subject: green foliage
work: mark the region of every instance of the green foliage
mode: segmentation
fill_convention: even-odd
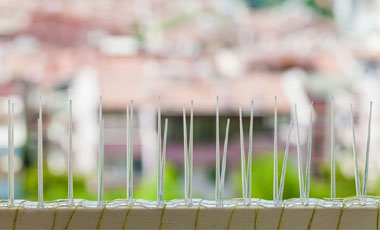
[[[183,192],[181,180],[179,172],[177,168],[173,165],[167,162],[166,164],[164,180],[165,181],[164,186],[164,199],[166,200],[177,199],[183,196]],[[134,197],[136,198],[150,200],[157,200],[157,175],[155,174],[145,180],[141,181],[139,185],[136,188],[134,192]]]
[[[333,18],[333,10],[328,6],[324,5],[320,3],[316,0],[304,0],[304,4],[311,9],[316,13],[324,17],[329,18]],[[285,2],[285,0],[246,0],[247,4],[253,9],[263,9],[277,6]]]
[[[60,199],[64,199],[68,197],[68,178],[66,173],[58,175],[53,174],[49,171],[47,166],[45,164],[43,177],[44,183],[44,200],[49,201]],[[38,169],[35,165],[25,170],[23,175],[24,183],[24,197],[21,198],[24,199],[35,201],[38,199]],[[97,200],[97,191],[88,189],[86,185],[88,181],[86,182],[85,178],[78,176],[77,177],[74,173],[73,182],[74,198],[76,199]],[[126,197],[125,187],[121,187],[117,188],[108,188],[104,190],[104,200],[108,200],[121,199]]]
[[[252,197],[270,200],[273,199],[273,153],[259,154],[253,158],[252,179]],[[44,200],[48,201],[65,198],[67,197],[67,174],[57,175],[51,173],[45,165],[44,170]],[[311,179],[310,192],[310,197],[317,198],[321,198],[330,197],[330,164],[324,164],[319,168],[313,170]],[[167,163],[165,173],[164,196],[165,200],[177,199],[183,197],[183,184],[180,170],[173,164]],[[298,171],[295,159],[289,156],[287,167],[284,191],[284,199],[294,198],[299,197]],[[137,198],[151,200],[156,200],[157,188],[157,177],[153,175],[147,179],[139,181],[134,190],[134,197]],[[38,190],[37,168],[35,165],[25,170],[23,175],[25,195],[22,199],[33,200],[37,200]],[[336,187],[337,197],[347,197],[355,195],[355,183],[354,178],[345,177],[337,164],[336,171]],[[97,192],[87,188],[85,178],[74,176],[74,198],[80,199],[97,200]],[[104,196],[105,200],[123,199],[126,195],[124,186],[119,188],[105,189]],[[235,189],[235,197],[242,197],[240,169],[232,173],[231,179],[233,180],[232,185]],[[279,170],[279,183],[282,169],[283,154],[279,154],[278,168]],[[375,192],[379,190],[380,184],[378,182],[374,188],[369,188],[369,195],[377,195]],[[214,181],[214,170],[210,170],[210,181]]]
[[[270,200],[274,199],[273,198],[273,155],[269,154],[263,154],[253,158],[252,163],[252,197]],[[284,193],[284,199],[295,197],[299,197],[298,176],[297,169],[294,163],[289,158],[285,180]],[[236,194],[242,194],[241,175],[240,171],[235,175],[240,179],[234,180],[240,182],[236,187],[240,191]],[[278,164],[279,166],[279,178],[281,174],[282,158],[279,158]]]
[[[175,16],[171,18],[170,18],[162,23],[162,26],[164,30],[167,29],[174,27],[183,25],[189,22],[189,21],[193,15],[181,14]]]
[[[305,4],[318,14],[325,17],[329,18],[333,18],[333,13],[332,9],[322,5],[315,0],[306,0]]]
[[[246,0],[247,4],[254,9],[258,9],[272,7],[280,4],[284,2],[284,0]]]
[[[44,168],[44,174],[43,178],[44,182],[44,200],[49,201],[59,199],[67,198],[68,194],[67,185],[68,183],[67,174],[56,175],[51,173],[46,165]],[[177,168],[168,163],[166,165],[164,191],[164,199],[169,200],[178,198],[183,196],[181,179]],[[23,199],[35,201],[38,199],[38,169],[35,165],[25,170],[24,175],[23,173],[25,195]],[[156,175],[148,178],[150,179],[140,181],[134,192],[135,198],[138,198],[150,200],[156,200],[156,191],[157,186]],[[74,188],[74,198],[78,199],[97,200],[97,195],[96,191],[87,190],[85,178],[74,176],[73,186]],[[117,188],[105,189],[104,194],[104,199],[107,200],[121,199],[126,197],[125,187]]]
[[[321,198],[326,197],[330,197],[331,172],[330,163],[322,164],[318,170],[316,176],[312,178],[310,196],[312,197]],[[339,197],[344,197],[355,196],[355,182],[354,178],[349,178],[344,175],[340,169],[339,165],[336,165],[336,170],[335,174],[336,178],[336,195],[339,199]]]
[[[273,200],[273,156],[270,152],[266,154],[262,154],[253,158],[252,175],[252,197],[270,200]],[[312,173],[310,187],[310,197],[317,198],[323,198],[330,197],[330,170],[329,165],[323,166],[315,173]],[[284,193],[283,198],[286,199],[299,197],[298,169],[294,160],[290,156],[288,159],[287,169],[285,179]],[[355,186],[354,179],[345,177],[337,166],[336,168],[336,177],[337,197],[346,197],[355,195]],[[240,171],[235,173],[236,182],[237,194],[242,194],[241,177]],[[281,153],[279,156],[278,164],[279,174],[279,184],[281,175],[283,158]]]
[[[47,165],[45,165],[44,168],[43,182],[44,190],[44,200],[49,201],[59,199],[68,198],[68,179],[67,174],[56,175],[51,173],[48,169]],[[36,165],[26,168],[23,175],[25,195],[24,199],[35,201],[38,199],[38,169]],[[86,194],[89,194],[86,188],[84,178],[83,178],[77,176],[73,178],[74,198],[91,198],[93,197]],[[83,195],[86,197],[77,197]]]

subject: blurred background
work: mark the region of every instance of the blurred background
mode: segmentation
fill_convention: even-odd
[[[125,109],[130,100],[134,100],[134,197],[156,200],[157,100],[160,95],[163,118],[169,118],[166,174],[165,179],[165,199],[183,198],[183,141],[182,108],[184,104],[190,111],[190,99],[194,100],[194,166],[193,193],[196,198],[214,199],[215,145],[215,97],[220,95],[221,129],[221,143],[223,143],[226,120],[231,119],[224,199],[241,197],[240,154],[238,107],[243,107],[246,149],[248,145],[248,134],[250,101],[254,99],[253,179],[253,197],[272,199],[273,171],[273,126],[274,96],[278,96],[279,130],[279,152],[283,155],[289,123],[294,114],[293,105],[297,103],[303,156],[306,160],[307,133],[309,128],[310,101],[314,102],[311,197],[330,197],[330,98],[334,96],[337,170],[337,197],[355,196],[351,129],[349,107],[353,105],[359,160],[359,168],[363,173],[370,99],[374,101],[369,169],[369,194],[380,195],[380,133],[377,128],[380,124],[379,98],[380,94],[380,2],[375,0],[143,0],[42,0],[24,1],[0,0],[0,199],[7,199],[7,99],[13,99],[15,106],[16,198],[37,200],[37,124],[39,97],[42,96],[43,107],[44,169],[44,200],[67,198],[68,100],[73,99],[73,133],[74,197],[95,200],[97,183],[98,125],[98,96],[103,95],[103,111],[105,122],[105,199],[125,198],[125,158],[126,152]],[[284,198],[299,197],[298,185],[295,132],[293,132],[285,186]]]

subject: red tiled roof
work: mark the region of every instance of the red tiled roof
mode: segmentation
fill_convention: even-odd
[[[221,112],[231,110],[231,108],[237,109],[240,104],[248,108],[251,99],[257,100],[257,109],[263,112],[273,112],[273,108],[274,96],[278,96],[278,109],[280,113],[289,113],[289,106],[282,87],[280,79],[280,74],[258,73],[254,73],[247,76],[238,77],[234,79],[206,80],[194,77],[189,79],[183,79],[175,80],[162,77],[153,78],[145,75],[143,71],[143,65],[148,58],[140,56],[138,57],[107,60],[102,60],[98,70],[101,81],[101,87],[104,105],[104,109],[115,110],[123,110],[130,99],[134,99],[136,107],[149,104],[156,107],[158,96],[161,96],[162,106],[168,113],[172,112],[176,113],[180,112],[184,104],[189,105],[190,100],[194,100],[195,106],[200,113],[211,114],[215,112],[215,100],[216,96],[220,96],[220,106]]]

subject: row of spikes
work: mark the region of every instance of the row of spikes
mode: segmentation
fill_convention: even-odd
[[[240,140],[241,148],[241,168],[243,199],[246,205],[250,205],[252,188],[251,181],[252,176],[253,130],[253,101],[251,101],[249,132],[248,159],[246,164],[241,106],[239,109]],[[310,172],[312,137],[313,102],[311,101],[309,131],[307,146],[306,173],[304,182],[302,156],[300,144],[297,110],[297,104],[294,105],[294,110],[297,138],[297,152],[300,198],[304,205],[308,205],[310,189]],[[183,108],[184,154],[185,196],[185,202],[187,206],[192,206],[193,145],[193,101],[191,101],[190,123],[189,144],[187,138],[187,126],[185,104]],[[274,112],[274,158],[273,201],[276,206],[282,203],[290,139],[294,121],[290,120],[279,188],[278,181],[277,116],[277,97],[275,97]],[[227,120],[222,160],[222,170],[220,166],[219,125],[219,100],[217,96],[216,101],[216,166],[215,197],[216,206],[223,206],[223,196],[226,166],[226,160],[228,145],[228,138],[230,119]],[[164,180],[167,136],[168,119],[165,118],[164,137],[162,142],[160,98],[158,98],[158,124],[157,128],[158,134],[157,143],[158,147],[157,174],[157,206],[162,207],[164,203]],[[128,204],[132,204],[133,200],[133,101],[126,108],[126,191]],[[8,99],[8,206],[14,206],[14,103]],[[370,102],[368,132],[363,186],[361,190],[357,158],[356,143],[352,106],[350,106],[351,116],[356,193],[357,197],[365,198],[367,191],[369,153],[371,129],[372,102]],[[98,177],[98,206],[102,208],[104,189],[103,181],[104,161],[104,121],[102,113],[102,97],[99,98],[99,144]],[[38,123],[38,207],[43,207],[43,169],[42,102],[40,97],[40,103]],[[73,181],[72,158],[72,99],[69,103],[68,177],[68,205],[73,205]],[[333,99],[331,99],[331,198],[336,199],[335,172],[334,129],[334,108]]]

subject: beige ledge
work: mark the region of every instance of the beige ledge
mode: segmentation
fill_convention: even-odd
[[[376,229],[379,225],[379,211],[378,206],[370,206],[352,205],[348,207],[323,207],[314,205],[302,206],[267,207],[254,205],[250,206],[218,207],[207,207],[202,205],[189,207],[180,206],[174,207],[154,208],[139,206],[128,206],[96,208],[86,208],[81,206],[69,207],[36,208],[16,207],[10,208],[0,207],[0,229]]]

